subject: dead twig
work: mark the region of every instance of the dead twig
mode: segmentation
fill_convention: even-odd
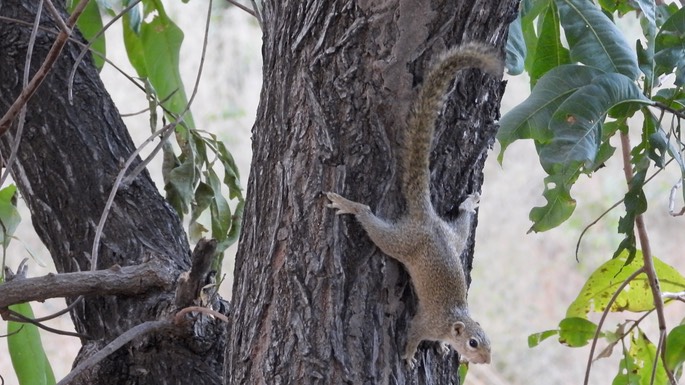
[[[81,295],[112,295],[116,294],[131,295],[138,295],[154,289],[170,289],[174,283],[174,279],[169,267],[165,267],[161,261],[153,260],[142,264],[122,267],[115,267],[104,270],[54,274],[34,278],[16,279],[0,284],[0,308],[5,308],[11,305],[31,301],[43,301],[50,298],[65,297],[75,297]]]

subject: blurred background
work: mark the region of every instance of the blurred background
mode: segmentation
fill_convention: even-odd
[[[570,349],[561,345],[553,337],[532,350],[526,345],[529,334],[555,328],[591,272],[609,258],[622,238],[615,232],[620,210],[610,213],[587,232],[580,246],[577,262],[575,258],[576,243],[582,230],[608,208],[623,197],[626,187],[619,162],[611,162],[591,178],[581,177],[573,193],[578,206],[570,220],[559,228],[542,234],[526,234],[531,225],[528,216],[530,208],[544,204],[542,196],[544,174],[536,159],[533,144],[517,142],[508,148],[502,166],[495,161],[500,148],[496,145],[487,162],[479,215],[472,285],[469,296],[471,312],[489,334],[493,347],[493,363],[487,366],[471,366],[465,384],[580,384],[584,376],[589,348]],[[226,142],[240,169],[242,185],[246,185],[251,157],[250,132],[257,108],[261,86],[261,34],[256,21],[248,14],[223,2],[216,2],[210,28],[208,52],[198,96],[192,108],[197,127],[215,133]],[[674,167],[648,183],[646,193],[649,204],[646,220],[654,254],[680,271],[685,273],[685,260],[678,238],[685,228],[685,218],[668,216],[668,198],[671,186],[677,181],[679,172]],[[187,93],[192,90],[199,62],[206,9],[206,2],[168,2],[168,13],[186,34],[182,52],[182,73]],[[22,258],[29,258],[29,276],[39,276],[55,271],[47,251],[33,231],[27,209],[20,201],[23,221],[17,235],[22,243],[14,241],[9,250],[7,263],[14,271]],[[147,105],[145,97],[110,66],[106,66],[101,75],[121,114],[138,111]],[[79,346],[78,339],[41,332],[44,345],[58,380],[68,373]],[[503,114],[529,95],[528,78],[507,76],[508,84],[502,107]],[[115,25],[108,33],[108,57],[131,74],[136,74],[125,57],[120,29]],[[595,362],[590,379],[593,384],[609,384],[618,371],[616,357]],[[137,144],[149,135],[148,115],[124,118]],[[16,384],[5,340],[0,340],[0,373],[8,385]],[[224,270],[227,277],[220,290],[223,297],[230,299],[234,248],[226,254]],[[37,317],[64,309],[64,299],[56,299],[33,305]],[[675,304],[667,307],[671,327],[681,321],[685,305]],[[71,318],[64,316],[46,323],[51,327],[73,331]],[[160,162],[152,163],[151,170],[158,186],[162,187]],[[637,20],[625,20],[623,24],[628,34],[633,28],[639,28]],[[5,334],[6,323],[1,322],[0,334]],[[656,331],[656,321],[652,316],[649,321]],[[26,249],[30,249],[37,258],[32,259]],[[609,319],[607,328],[616,324]]]

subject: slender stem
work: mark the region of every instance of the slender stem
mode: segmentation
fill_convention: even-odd
[[[650,242],[645,223],[643,214],[638,214],[635,219],[635,223],[642,252],[643,258],[643,267],[647,276],[654,303],[655,310],[657,314],[660,335],[658,347],[661,358],[665,363],[665,348],[662,343],[666,333],[666,322],[664,312],[664,304],[659,283],[659,280],[655,270]],[[633,178],[632,168],[630,161],[630,154],[631,148],[630,139],[627,133],[620,133],[622,149],[622,155],[625,179],[629,185]],[[674,377],[670,370],[664,366],[667,373],[672,384],[675,385]],[[653,370],[651,383],[653,383],[654,377],[656,370],[656,361],[654,370]]]

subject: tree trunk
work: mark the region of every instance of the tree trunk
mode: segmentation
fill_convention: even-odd
[[[28,104],[26,123],[17,159],[12,168],[12,174],[31,212],[33,225],[50,252],[59,273],[90,269],[90,254],[96,227],[117,174],[135,148],[119,115],[90,60],[81,64],[75,78],[73,104],[67,100],[68,75],[80,48],[69,42],[62,53],[51,73]],[[162,335],[149,335],[119,350],[74,383],[86,384],[215,384],[221,382],[225,326],[219,321],[210,321],[205,318],[185,334],[172,338]],[[134,265],[154,259],[163,261],[174,278],[190,267],[189,246],[179,218],[159,193],[145,171],[130,186],[122,188],[117,195],[104,230],[97,266],[101,270],[116,265]],[[83,345],[76,362],[81,361],[130,328],[143,322],[168,317],[174,310],[174,287],[133,297],[103,296],[85,298],[71,313],[77,331],[90,337],[81,341]],[[0,111],[3,115],[22,90],[22,76],[31,27],[2,20],[0,24]],[[0,0],[0,15],[32,24],[38,2],[33,0],[11,1]],[[31,77],[35,73],[56,37],[56,33],[39,30],[31,67]],[[6,135],[0,139],[0,150],[4,159],[10,156],[11,139]],[[58,28],[44,7],[40,25],[54,31]],[[64,1],[52,1],[60,9]]]
[[[412,101],[433,57],[458,43],[476,40],[502,47],[506,39],[506,27],[516,14],[516,1],[465,1],[407,0],[342,2],[327,0],[313,0],[304,2],[263,2],[264,77],[261,101],[253,131],[253,161],[248,187],[243,230],[236,262],[232,322],[227,349],[226,369],[229,384],[436,384],[457,383],[458,357],[441,358],[435,344],[423,343],[418,351],[418,369],[409,371],[399,357],[404,347],[407,324],[417,305],[408,276],[401,266],[375,248],[358,223],[350,217],[337,217],[326,207],[322,191],[333,191],[368,205],[384,218],[396,218],[405,210],[399,189],[401,140]],[[433,202],[441,216],[453,218],[466,194],[481,189],[483,164],[494,139],[503,83],[471,70],[459,74],[439,120],[431,160]],[[469,272],[474,251],[472,240],[463,260]]]

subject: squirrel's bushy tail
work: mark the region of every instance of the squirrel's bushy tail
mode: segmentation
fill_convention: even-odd
[[[439,110],[442,105],[445,92],[453,80],[457,71],[468,68],[476,68],[500,77],[503,69],[502,62],[494,49],[481,43],[469,43],[451,49],[443,54],[430,71],[422,86],[410,117],[408,127],[408,131],[405,136],[404,154],[403,187],[410,213],[425,212],[430,206],[429,181],[430,183],[429,158],[435,123]]]

